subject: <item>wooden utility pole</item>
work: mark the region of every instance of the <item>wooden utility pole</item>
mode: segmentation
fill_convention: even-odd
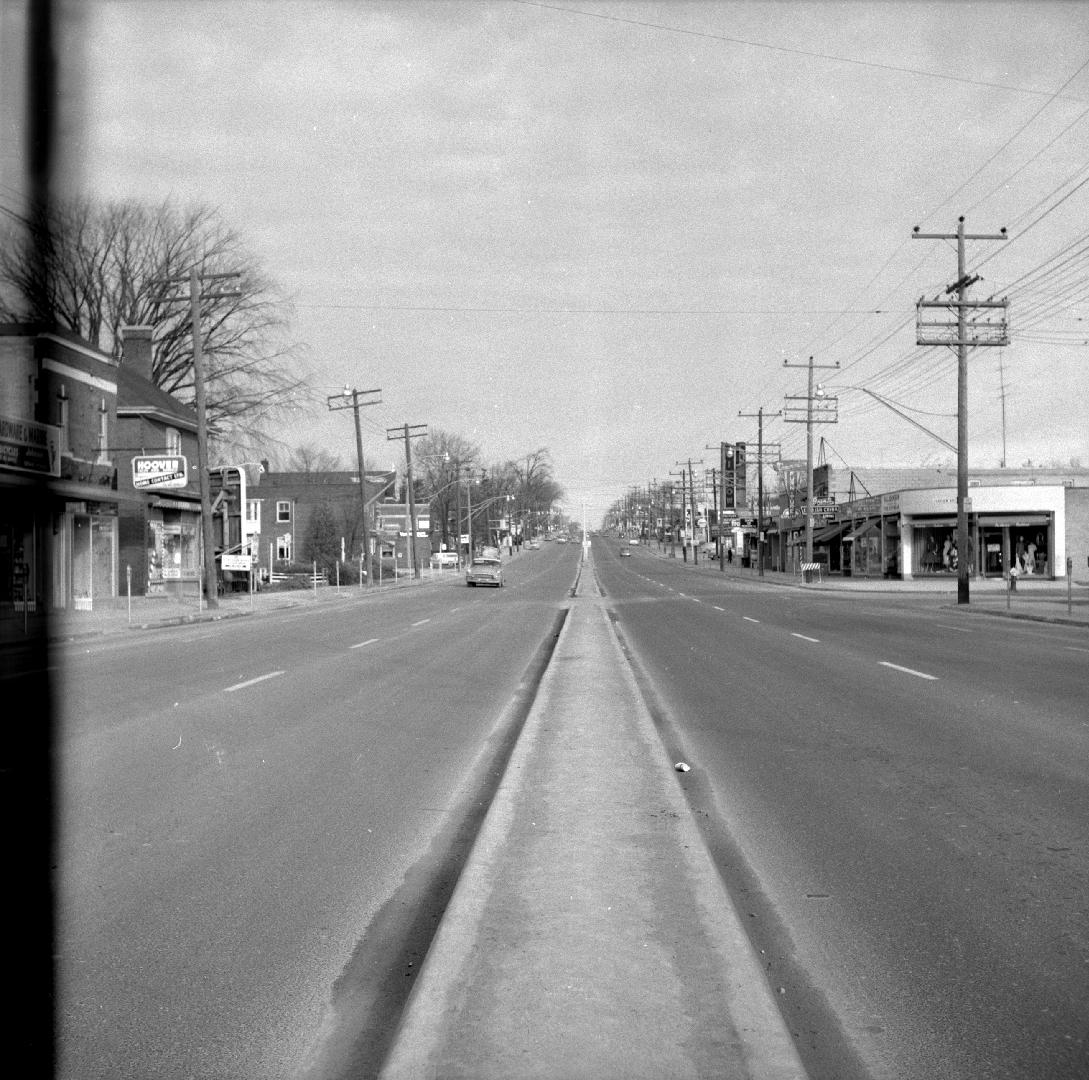
[[[678,525],[675,516],[675,483],[670,481],[670,515],[671,547],[670,556],[675,559]],[[684,481],[684,473],[683,470],[679,473],[670,471],[668,475],[673,477],[680,476],[682,480],[681,507],[683,521],[683,509],[685,504]],[[683,544],[682,551],[684,551]]]
[[[814,368],[839,369],[839,361],[832,364],[815,364],[812,355],[806,364],[793,364],[784,360],[783,367],[808,367],[808,385],[807,394],[803,400],[796,396],[787,396],[787,402],[801,400],[806,402],[804,419],[791,415],[789,411],[793,406],[787,405],[784,415],[785,422],[805,422],[807,427],[807,494],[806,517],[806,563],[813,563],[814,492],[813,471],[813,424],[818,423],[835,423],[838,419],[836,412],[838,400],[824,395],[823,387],[814,383]],[[816,409],[813,404],[818,401]]]
[[[698,565],[698,544],[696,540],[696,531],[697,513],[694,490],[693,459],[689,458],[685,461],[674,463],[682,466],[681,472],[682,484],[682,521],[687,498],[687,508],[690,516],[692,527],[693,555],[693,562]],[[683,467],[687,463],[687,497],[685,493],[685,471]],[[683,544],[682,549],[686,561],[687,559],[687,544]],[[703,464],[702,459],[694,464]]]
[[[426,436],[427,424],[411,425],[406,423],[400,427],[387,429],[387,440],[403,438],[405,443],[407,488],[407,497],[409,512],[409,547],[411,563],[414,578],[419,579],[421,574],[416,552],[416,519],[411,449],[411,439]]]
[[[917,345],[956,345],[958,360],[957,399],[958,431],[957,468],[957,548],[958,604],[969,604],[969,580],[971,565],[968,526],[968,456],[967,381],[967,355],[969,347],[1008,345],[1008,328],[1005,317],[1008,300],[969,301],[967,294],[968,287],[981,279],[977,276],[969,277],[966,271],[965,240],[984,240],[1003,241],[1008,239],[1005,227],[997,234],[965,234],[965,217],[960,215],[956,234],[922,234],[918,225],[913,229],[912,239],[957,240],[958,260],[958,279],[946,289],[946,295],[956,293],[957,300],[918,300],[917,305]],[[969,336],[968,309],[1001,309],[1002,317],[998,322],[972,322]],[[956,308],[957,323],[922,321],[924,309],[943,309]],[[946,330],[945,334],[929,337],[923,328]],[[955,329],[957,337],[951,338],[947,332]]]
[[[345,386],[343,394],[332,396],[327,399],[328,409],[335,411],[350,408],[354,411],[354,420],[358,467],[360,476],[361,526],[362,532],[362,556],[365,569],[366,587],[372,584],[370,539],[367,517],[366,475],[361,433],[359,410],[362,406],[381,404],[381,399],[363,400],[369,395],[381,395],[381,389],[362,391]]]
[[[156,303],[188,302],[190,310],[194,379],[195,409],[197,417],[198,475],[201,508],[202,566],[203,587],[209,608],[218,608],[218,582],[215,563],[214,536],[211,504],[206,406],[206,391],[203,361],[203,337],[201,328],[202,302],[207,299],[231,298],[242,296],[239,289],[202,292],[202,281],[236,279],[242,276],[237,272],[203,274],[193,267],[186,277],[162,279],[151,283],[168,288],[188,284],[188,294],[165,295],[157,299]],[[242,506],[243,517],[247,509]]]
[[[758,570],[759,576],[764,576],[764,497],[763,472],[765,445],[763,437],[764,408],[760,407],[756,414],[739,412],[738,417],[758,418],[758,449],[757,453],[758,475],[757,532],[758,550]],[[771,415],[782,416],[781,410]]]

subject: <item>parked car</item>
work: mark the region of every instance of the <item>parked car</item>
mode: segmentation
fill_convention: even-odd
[[[620,557],[631,557],[631,551],[629,547],[622,547],[619,553]]]
[[[457,567],[459,560],[457,551],[441,551],[432,554],[430,561],[430,567],[433,569],[440,569],[453,567]]]
[[[466,582],[467,586],[488,585],[498,587],[502,587],[504,583],[501,562],[496,558],[477,556],[471,562],[466,572]]]
[[[541,546],[540,541],[534,539],[530,539],[526,545],[527,549],[532,550],[539,550]]]

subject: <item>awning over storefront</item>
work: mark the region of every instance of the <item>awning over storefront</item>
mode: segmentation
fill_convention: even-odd
[[[881,517],[871,517],[851,531],[848,535],[844,537],[844,542],[850,542],[855,540],[872,529],[881,522]]]
[[[839,536],[842,532],[851,527],[851,522],[839,522],[826,526],[813,533],[813,543],[825,543]]]

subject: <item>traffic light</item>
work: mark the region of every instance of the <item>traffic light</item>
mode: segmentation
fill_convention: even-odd
[[[746,443],[738,442],[734,449],[734,506],[741,509],[747,505],[746,461]]]
[[[721,495],[720,504],[722,509],[726,511],[735,509],[736,505],[735,479],[736,471],[735,445],[723,442],[721,446]]]

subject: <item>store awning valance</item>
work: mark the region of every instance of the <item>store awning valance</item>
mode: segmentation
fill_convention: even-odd
[[[881,521],[880,517],[871,517],[851,531],[848,535],[844,537],[844,542],[853,541],[873,529]]]
[[[813,537],[813,543],[825,543],[839,536],[840,534],[851,526],[851,522],[839,522],[822,527],[820,530],[814,532]]]

